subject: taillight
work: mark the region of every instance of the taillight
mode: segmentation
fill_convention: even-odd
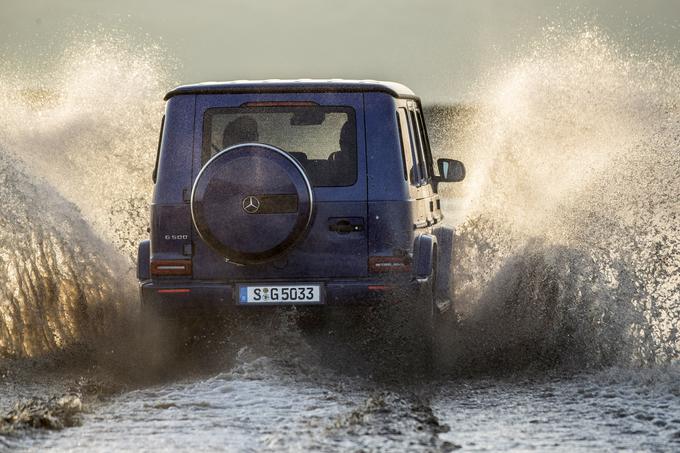
[[[411,268],[411,260],[410,256],[407,255],[403,256],[370,256],[368,262],[369,272],[374,273],[397,272],[410,272]]]
[[[152,275],[157,275],[162,276],[173,275],[177,276],[182,275],[191,275],[192,271],[192,264],[191,260],[152,260],[150,266],[150,271]]]

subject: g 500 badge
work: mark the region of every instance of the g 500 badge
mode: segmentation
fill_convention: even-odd
[[[186,234],[182,235],[168,234],[164,236],[165,241],[166,240],[187,240],[189,239],[189,235]]]

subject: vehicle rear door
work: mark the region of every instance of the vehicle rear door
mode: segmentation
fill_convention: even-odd
[[[287,253],[269,262],[252,265],[238,265],[228,262],[201,239],[195,230],[193,237],[193,274],[195,279],[240,281],[252,279],[294,280],[307,280],[362,277],[368,274],[367,264],[368,246],[366,227],[367,213],[366,150],[363,99],[362,93],[250,93],[240,94],[198,95],[196,103],[192,177],[194,181],[205,162],[211,146],[209,132],[204,121],[213,112],[223,109],[244,109],[262,107],[274,108],[299,103],[314,103],[320,106],[333,106],[345,108],[350,111],[354,126],[356,150],[356,177],[353,183],[340,186],[329,186],[313,185],[313,218],[307,231]],[[297,153],[284,149],[299,160]]]

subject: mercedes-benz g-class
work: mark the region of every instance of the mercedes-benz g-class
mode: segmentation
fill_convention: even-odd
[[[398,83],[336,80],[273,80],[212,83],[181,86],[166,94],[167,103],[153,178],[155,183],[151,211],[150,238],[139,245],[138,273],[142,307],[170,316],[191,312],[212,313],[221,309],[238,310],[285,305],[326,308],[354,304],[411,303],[414,315],[433,325],[451,307],[453,295],[451,265],[454,230],[443,226],[438,184],[463,180],[465,169],[459,161],[440,158],[434,166],[421,103],[411,90]]]

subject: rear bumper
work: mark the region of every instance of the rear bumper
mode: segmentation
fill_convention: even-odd
[[[140,298],[143,307],[152,309],[157,312],[169,314],[188,312],[212,312],[237,308],[245,310],[260,308],[271,308],[271,306],[238,304],[235,295],[235,285],[225,283],[175,280],[159,281],[147,280],[140,282]],[[336,281],[323,283],[324,303],[319,305],[299,304],[301,306],[333,306],[337,307],[349,305],[370,305],[386,302],[397,301],[417,290],[419,283],[411,280],[395,283],[388,283],[382,280],[352,280],[350,281]]]

